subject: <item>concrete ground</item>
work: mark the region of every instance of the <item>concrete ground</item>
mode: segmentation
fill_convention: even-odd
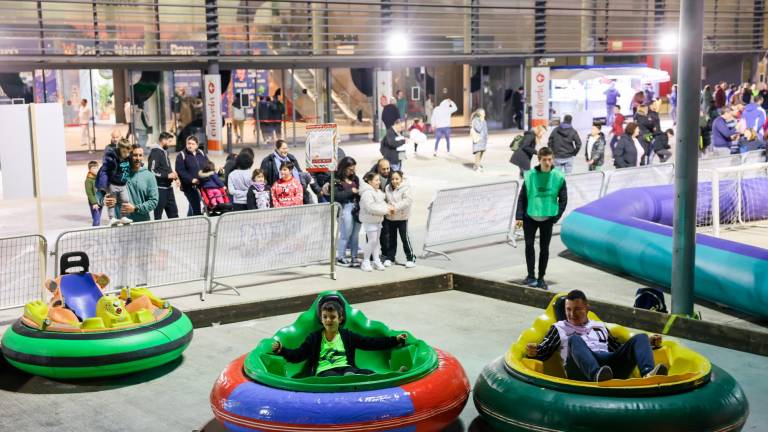
[[[7,366],[0,369],[0,430],[37,432],[66,430],[151,431],[158,430],[215,432],[224,430],[213,418],[208,399],[214,381],[228,362],[251,349],[260,339],[270,337],[278,328],[292,323],[297,314],[291,314],[233,324],[197,329],[192,343],[180,360],[153,370],[112,379],[61,382],[19,373]],[[460,360],[472,385],[485,364],[502,354],[521,332],[529,326],[541,310],[455,291],[378,301],[356,305],[370,318],[384,321],[393,328],[407,329],[434,346],[449,351]],[[735,376],[745,391],[751,407],[751,413],[744,431],[762,431],[768,423],[768,412],[759,408],[768,404],[768,358],[752,355],[688,341],[683,341]],[[477,413],[471,399],[459,419],[449,430],[453,432],[485,430],[475,421]]]

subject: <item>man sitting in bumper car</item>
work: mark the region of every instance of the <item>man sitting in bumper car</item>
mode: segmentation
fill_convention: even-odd
[[[588,319],[589,306],[585,294],[578,290],[573,290],[565,297],[564,318],[552,325],[543,341],[539,344],[529,343],[526,347],[527,357],[543,361],[547,359],[559,349],[567,377],[574,380],[601,382],[615,378],[624,379],[628,378],[637,366],[642,377],[661,375],[667,375],[668,369],[664,364],[654,364],[652,348],[661,346],[661,335],[656,334],[649,336],[643,333],[634,336],[622,345],[612,336],[605,323]]]

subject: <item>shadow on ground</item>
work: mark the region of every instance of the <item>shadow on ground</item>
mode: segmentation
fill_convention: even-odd
[[[479,421],[479,416],[472,424],[468,430],[464,427],[462,420],[458,419],[442,430],[442,432],[491,432],[491,429],[472,429],[473,425]],[[209,421],[200,429],[193,430],[192,432],[227,432],[227,428],[220,422],[214,418]]]
[[[121,376],[86,379],[64,380],[59,380],[32,375],[17,369],[6,362],[0,355],[0,391],[31,394],[72,394],[98,392],[136,385],[157,379],[177,369],[184,361],[184,355],[168,363],[146,370]]]

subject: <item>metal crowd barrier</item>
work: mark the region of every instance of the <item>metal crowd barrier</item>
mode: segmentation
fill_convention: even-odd
[[[338,212],[338,205],[322,204],[227,213],[219,217],[216,227],[211,268],[211,293],[217,285],[232,290],[239,294],[238,287],[219,281],[223,278],[330,262],[330,273],[333,278],[335,258],[333,248],[332,223]]]
[[[496,235],[504,234],[507,241],[516,246],[516,240],[513,234],[519,189],[519,181],[506,181],[502,182],[438,190],[430,206],[423,247],[422,258],[434,253],[450,259],[447,254],[432,249],[433,247],[450,243]]]
[[[43,299],[44,289],[43,284],[46,277],[47,240],[41,235],[26,235],[16,237],[0,238],[0,310],[22,306],[28,302],[39,299]]]
[[[113,290],[125,286],[141,286],[154,287],[198,281],[202,281],[201,299],[204,295],[208,276],[208,260],[210,247],[211,221],[206,217],[193,217],[136,223],[120,227],[103,227],[66,231],[57,238],[55,248],[55,262],[57,267],[61,255],[68,252],[81,251],[89,255],[91,273],[105,273],[111,279],[110,286]]]
[[[575,209],[598,199],[602,196],[605,183],[606,173],[597,171],[566,175],[566,183],[568,195],[567,207],[560,221],[561,223],[566,216]]]
[[[756,150],[741,154],[742,158],[741,163],[745,165],[747,164],[760,163],[768,161],[766,150]]]
[[[738,155],[721,156],[717,157],[698,159],[698,169],[703,170],[709,170],[713,169],[726,167],[731,166],[739,166],[742,162],[742,155]]]
[[[608,171],[603,195],[625,188],[662,185],[672,184],[674,177],[674,164],[669,163],[629,168],[625,168]]]

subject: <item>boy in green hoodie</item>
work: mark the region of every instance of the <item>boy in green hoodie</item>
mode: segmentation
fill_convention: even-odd
[[[88,173],[86,177],[84,185],[92,218],[92,226],[99,226],[101,220],[102,204],[99,198],[99,193],[96,187],[96,179],[99,168],[99,163],[96,161],[88,161]]]

